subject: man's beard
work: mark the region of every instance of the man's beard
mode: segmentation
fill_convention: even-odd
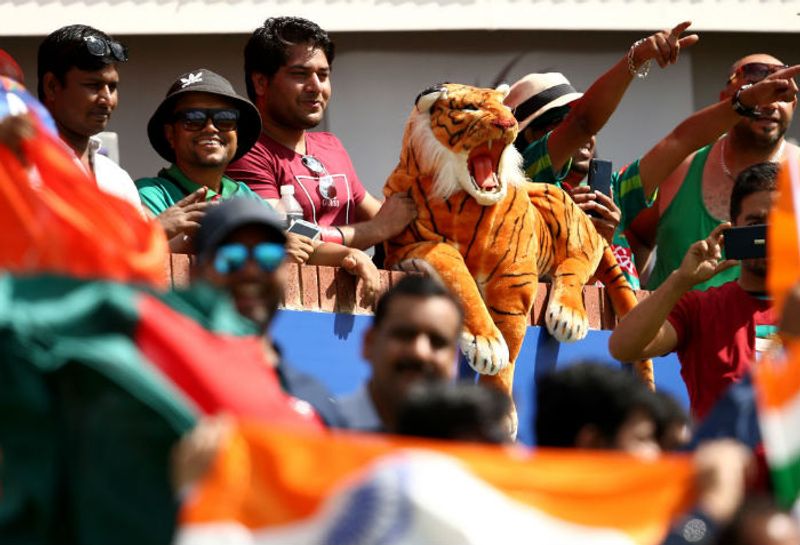
[[[783,120],[779,120],[777,130],[766,134],[753,127],[750,120],[744,120],[733,127],[731,131],[736,138],[738,144],[744,147],[757,149],[763,151],[771,151],[786,133],[788,126]]]

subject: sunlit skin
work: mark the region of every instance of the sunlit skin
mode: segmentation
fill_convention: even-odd
[[[457,343],[461,330],[461,319],[458,310],[452,301],[444,297],[421,297],[402,295],[393,299],[382,322],[367,331],[363,347],[363,356],[371,365],[372,373],[368,388],[378,413],[386,426],[390,428],[396,408],[412,384],[423,380],[454,381],[457,375]]]
[[[179,120],[164,126],[165,136],[176,156],[176,164],[188,178],[219,192],[222,174],[236,153],[238,142],[236,130],[224,131],[217,129],[209,118],[201,131],[190,131],[185,129]],[[172,113],[194,108],[235,108],[235,104],[221,97],[205,93],[195,92],[182,95],[175,105]]]
[[[287,62],[271,77],[256,73],[252,75],[257,98],[256,105],[261,113],[265,132],[282,144],[300,153],[305,153],[304,131],[316,127],[322,120],[331,95],[331,69],[323,51],[312,47],[307,44],[297,44],[290,47]]]
[[[89,138],[105,130],[113,112],[118,103],[118,92],[119,76],[115,63],[96,71],[85,71],[74,67],[67,71],[62,82],[52,73],[46,73],[43,80],[44,102],[54,119],[61,137],[89,167],[87,151]]]
[[[776,146],[784,135],[792,120],[797,100],[790,102],[776,102],[758,108],[759,116],[754,118],[745,117],[729,132],[729,136],[735,139],[740,145],[753,147],[759,150],[769,150]],[[745,64],[759,62],[782,67],[783,62],[773,56],[764,54],[754,54],[741,59],[732,66],[729,72],[729,77],[735,74],[738,68]],[[749,82],[741,77],[737,77],[732,81],[728,82],[720,95],[720,99],[732,97],[739,88]]]

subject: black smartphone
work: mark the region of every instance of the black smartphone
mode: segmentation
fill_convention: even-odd
[[[294,233],[305,236],[313,240],[315,240],[320,237],[321,231],[320,227],[317,225],[304,220],[295,220],[288,229],[287,232]]]
[[[604,194],[611,197],[611,188],[612,162],[607,160],[597,159],[591,159],[589,165],[588,184],[593,190]],[[589,210],[589,216],[598,217],[595,212]]]
[[[766,258],[766,248],[767,224],[756,225],[730,228],[724,232],[724,249],[726,258],[739,260],[746,259]]]

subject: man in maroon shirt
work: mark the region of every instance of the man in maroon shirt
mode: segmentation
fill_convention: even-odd
[[[731,226],[725,223],[715,229],[707,238],[692,244],[679,268],[661,285],[622,319],[609,340],[611,355],[622,361],[633,361],[657,356],[676,351],[681,364],[681,373],[687,388],[693,415],[701,420],[730,384],[741,379],[760,352],[766,349],[774,332],[776,320],[771,299],[766,296],[767,263],[765,259],[742,260],[740,278],[704,292],[690,291],[695,285],[736,264],[735,260],[720,260],[725,230]],[[764,224],[776,197],[776,182],[777,164],[761,163],[744,170],[737,178],[731,195],[730,214],[735,226]]]
[[[391,198],[382,203],[365,190],[342,143],[332,133],[308,131],[321,123],[331,95],[331,66],[334,56],[334,46],[325,31],[311,21],[294,17],[267,18],[263,26],[254,31],[245,48],[245,76],[248,96],[258,109],[263,121],[263,131],[258,141],[246,155],[229,166],[225,174],[236,180],[245,182],[258,194],[274,206],[279,202],[281,186],[294,185],[294,196],[303,208],[304,219],[328,228],[323,231],[323,240],[363,249],[383,241],[400,232],[416,214],[416,208],[410,197],[402,195]]]

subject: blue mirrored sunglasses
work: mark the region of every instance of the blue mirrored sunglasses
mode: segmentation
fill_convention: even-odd
[[[246,264],[251,257],[263,272],[273,272],[279,267],[285,256],[285,250],[283,244],[271,242],[264,242],[251,247],[238,243],[225,244],[217,248],[213,264],[218,274],[225,275],[240,271]]]

